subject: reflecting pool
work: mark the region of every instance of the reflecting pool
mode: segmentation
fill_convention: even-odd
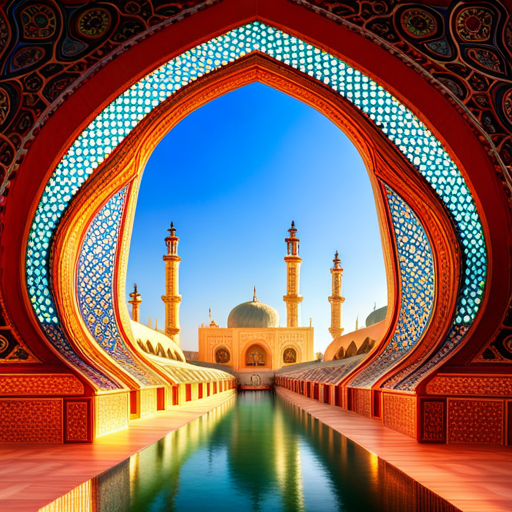
[[[79,512],[76,506],[78,500],[82,511],[113,512],[277,511],[416,512],[454,512],[458,510],[391,466],[272,392],[244,392],[204,416],[181,428],[51,504],[43,510]]]

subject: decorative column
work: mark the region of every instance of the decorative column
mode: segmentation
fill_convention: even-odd
[[[302,260],[299,256],[299,244],[300,240],[295,236],[297,230],[293,221],[289,230],[290,237],[285,239],[287,246],[287,255],[284,259],[287,266],[287,294],[282,298],[286,302],[287,314],[287,327],[299,327],[299,320],[298,307],[303,298],[299,293],[300,289],[300,268]]]
[[[341,266],[341,261],[338,256],[338,251],[335,255],[333,268],[330,270],[332,275],[332,296],[328,297],[328,299],[331,305],[331,326],[329,330],[333,339],[341,335],[344,329],[341,328],[342,320],[342,303],[346,300],[341,295],[343,269]]]
[[[165,334],[172,338],[179,346],[180,343],[180,332],[179,311],[181,299],[181,295],[179,295],[179,264],[181,260],[177,253],[178,247],[179,237],[175,236],[176,230],[171,221],[171,226],[169,230],[170,235],[164,239],[167,247],[167,254],[163,256],[166,266],[166,295],[161,297],[165,305]]]
[[[140,305],[142,301],[141,299],[141,295],[138,293],[136,284],[134,284],[134,291],[128,295],[133,299],[128,302],[132,305],[132,320],[136,322],[139,322],[140,309]]]

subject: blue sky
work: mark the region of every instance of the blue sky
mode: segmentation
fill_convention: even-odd
[[[339,251],[344,269],[343,294],[346,298],[343,309],[345,333],[354,330],[357,315],[361,325],[376,303],[378,308],[388,303],[381,242],[371,185],[362,160],[349,139],[323,115],[297,100],[261,84],[252,84],[213,101],[188,116],[166,136],[155,150],[146,167],[141,185],[133,230],[127,278],[127,293],[137,284],[142,297],[141,322],[158,319],[160,329],[164,328],[164,307],[160,297],[165,293],[164,239],[172,219],[180,239],[181,342],[183,350],[197,350],[197,329],[201,323],[208,323],[208,308],[220,327],[225,327],[230,310],[240,303],[251,300],[254,284],[259,299],[278,310],[282,326],[286,326],[285,304],[282,299],[286,292],[285,239],[291,220],[295,221],[301,243],[302,326],[308,326],[310,317],[315,328],[315,351],[324,352],[329,343],[331,276],[329,271],[335,251]]]

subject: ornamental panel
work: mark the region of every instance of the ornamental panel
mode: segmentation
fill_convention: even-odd
[[[117,248],[120,228],[127,196],[127,186],[110,198],[96,215],[90,225],[85,235],[79,257],[77,280],[77,291],[80,313],[91,335],[102,349],[106,352],[123,368],[142,385],[154,385],[159,383],[135,358],[130,349],[126,344],[119,330],[114,310],[114,299],[115,295],[114,282]]]
[[[349,386],[369,388],[395,364],[406,356],[420,339],[428,324],[434,305],[435,288],[433,255],[431,246],[421,222],[407,203],[395,192],[387,186],[385,188],[392,221],[398,254],[397,258],[400,270],[400,290],[401,300],[398,321],[393,335],[388,345],[375,361],[350,381]]]
[[[445,421],[444,417],[445,413],[445,405],[443,401],[423,400],[421,403],[421,441],[428,442],[445,442]]]
[[[504,402],[495,400],[448,399],[448,443],[478,443],[503,444],[504,406]]]
[[[384,425],[398,431],[411,437],[416,438],[417,418],[417,398],[415,397],[384,393],[383,396],[383,407],[382,416]]]
[[[65,406],[66,428],[66,433],[65,438],[66,442],[86,442],[90,441],[89,428],[89,403],[85,401],[66,401]]]
[[[512,377],[508,376],[471,376],[455,375],[451,376],[445,375],[438,375],[427,384],[426,388],[426,392],[431,395],[471,395],[494,396],[512,396]]]
[[[359,389],[355,388],[351,389],[352,395],[352,410],[356,412],[361,415],[371,418],[371,391],[366,389]]]
[[[96,401],[96,437],[104,435],[124,429],[128,427],[129,413],[129,397],[128,393],[121,393],[117,394],[97,396]]]
[[[62,399],[0,399],[0,442],[26,442],[49,443],[63,443],[63,406]]]
[[[6,375],[0,376],[0,395],[83,395],[85,391],[83,384],[73,375],[22,375],[16,374],[14,375]]]
[[[150,389],[143,389],[140,391],[141,409],[141,416],[149,415],[155,413],[157,410],[157,388],[152,388]]]

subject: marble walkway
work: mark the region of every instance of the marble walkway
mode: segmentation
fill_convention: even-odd
[[[0,443],[0,512],[29,512],[36,511],[88,480],[112,467],[184,425],[234,398],[234,391],[229,391],[174,409],[159,412],[152,416],[132,422],[128,429],[98,438],[93,444],[44,444]],[[81,512],[75,510],[67,512]]]
[[[366,418],[355,413],[308,398],[284,388],[278,387],[277,393],[332,428],[405,473],[464,512],[512,512],[512,447],[489,445],[454,444],[450,445],[420,444],[409,437],[383,426],[380,421]]]

